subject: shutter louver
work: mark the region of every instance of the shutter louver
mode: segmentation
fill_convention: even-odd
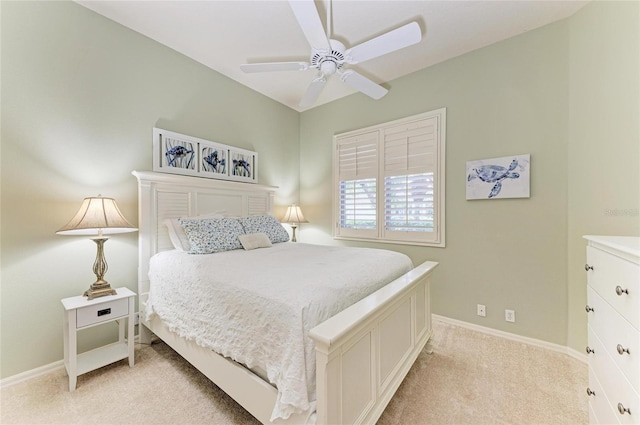
[[[437,118],[432,118],[396,126],[384,130],[384,176],[405,175],[427,171],[435,171],[437,164]]]
[[[348,138],[340,142],[338,146],[339,181],[372,178],[377,178],[378,160],[378,132],[373,132]]]
[[[420,232],[434,232],[434,176],[432,172],[412,175],[388,177],[385,178],[385,231]]]
[[[378,145],[379,135],[377,131],[346,138],[340,141],[337,146],[339,191],[338,198],[339,206],[338,229],[341,234],[354,230],[361,234],[367,234],[371,236],[377,234],[377,185],[378,163]]]
[[[404,239],[402,232],[412,232],[415,239],[415,232],[424,232],[431,233],[435,232],[434,201],[434,176],[437,169],[437,118],[431,118],[412,122],[384,129],[384,232],[386,237]]]
[[[361,179],[359,180],[340,181],[340,227],[352,229],[364,229],[375,230],[377,224],[376,219],[377,213],[376,190],[376,179]]]

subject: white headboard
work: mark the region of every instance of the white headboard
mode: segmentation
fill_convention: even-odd
[[[149,259],[158,252],[172,248],[166,228],[163,224],[164,219],[201,215],[221,211],[234,216],[243,216],[265,214],[272,214],[275,191],[277,187],[170,174],[144,171],[133,171],[132,173],[138,180],[139,265],[138,270],[138,293],[140,304],[146,302],[149,289],[148,271]]]

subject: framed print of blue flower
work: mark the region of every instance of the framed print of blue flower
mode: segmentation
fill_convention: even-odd
[[[195,155],[195,150],[193,144],[189,142],[176,140],[177,139],[165,138],[165,154],[167,166],[178,168],[195,170],[195,163],[194,159]]]
[[[208,172],[222,174],[226,174],[226,150],[208,147],[201,147],[202,161],[201,167],[203,171]]]

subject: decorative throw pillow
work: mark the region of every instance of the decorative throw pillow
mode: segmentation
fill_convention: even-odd
[[[238,220],[242,225],[246,234],[259,233],[265,233],[268,237],[271,243],[289,242],[289,235],[282,225],[272,216],[266,215],[261,215],[259,216],[253,216],[238,218]]]
[[[182,251],[189,252],[191,248],[186,234],[178,218],[171,218],[163,220],[163,223],[167,228],[170,240],[175,249]],[[217,211],[215,212],[201,215],[194,217],[195,219],[214,218],[224,218],[223,211]]]
[[[208,254],[243,248],[237,236],[245,233],[242,226],[237,219],[229,218],[212,219],[180,218],[179,221],[184,229],[189,241],[191,254]]]
[[[272,243],[266,234],[262,233],[254,233],[252,234],[245,234],[238,236],[239,239],[242,245],[245,250],[251,250],[259,248],[265,248],[272,247]]]

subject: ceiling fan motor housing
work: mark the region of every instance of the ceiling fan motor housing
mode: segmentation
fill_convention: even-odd
[[[341,69],[345,61],[345,47],[340,41],[330,39],[331,50],[329,53],[325,50],[313,50],[310,60],[311,67],[315,67],[321,71],[325,75],[333,75],[337,70]]]

